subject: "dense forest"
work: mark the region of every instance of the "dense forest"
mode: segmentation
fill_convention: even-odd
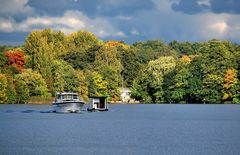
[[[93,34],[85,31],[79,31],[66,35],[60,31],[54,31],[50,29],[32,31],[27,37],[23,45],[18,47],[12,46],[0,46],[0,103],[28,103],[32,97],[38,97],[42,98],[53,97],[56,92],[69,91],[78,92],[86,102],[89,95],[100,96],[108,96],[110,101],[115,101],[120,100],[120,87],[127,87],[131,89],[133,98],[143,103],[240,103],[240,46],[229,41],[211,40],[207,42],[181,42],[173,41],[167,44],[160,40],[152,40],[141,42],[136,42],[131,45],[126,44],[122,41],[102,41]]]

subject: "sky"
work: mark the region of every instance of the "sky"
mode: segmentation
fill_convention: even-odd
[[[144,41],[148,40],[159,39],[165,42],[170,42],[174,40],[179,41],[185,41],[194,42],[205,41],[213,39],[229,40],[236,43],[240,43],[240,0],[0,0],[0,44],[20,45],[24,43],[26,37],[32,30],[48,28],[55,30],[59,30],[65,33],[66,35],[80,30],[84,30],[92,32],[98,37],[103,40],[120,40],[125,42],[131,44],[137,41]]]

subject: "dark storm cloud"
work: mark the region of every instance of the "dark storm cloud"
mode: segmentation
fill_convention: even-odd
[[[211,8],[213,12],[218,13],[227,13],[236,14],[240,14],[240,0],[213,0],[211,4],[212,4],[212,7]]]
[[[172,8],[174,11],[178,11],[188,14],[195,14],[200,12],[204,12],[203,11],[208,9],[210,7],[208,6],[203,4],[201,5],[198,4],[196,0],[182,0],[177,4],[178,3],[174,3],[172,4]]]
[[[37,28],[43,29],[46,28],[51,28],[55,30],[60,30],[66,34],[80,30],[86,30],[95,33],[101,40],[122,40],[128,43],[132,43],[136,41],[142,41],[152,39],[161,39],[168,42],[173,40],[184,41],[205,41],[213,38],[224,39],[229,39],[235,42],[239,42],[240,30],[240,19],[240,0],[153,0],[0,0],[0,44],[22,44],[28,33]],[[183,12],[183,14],[177,12]]]
[[[36,12],[41,15],[43,15],[58,16],[63,15],[66,10],[77,9],[81,8],[80,7],[75,1],[71,0],[29,0],[27,4],[28,5],[33,8],[34,8],[35,12]]]
[[[238,0],[180,0],[180,2],[178,3],[173,3],[172,5],[172,9],[175,11],[184,12],[182,13],[191,14],[195,14],[205,12],[224,13],[236,14],[240,14],[240,1]]]
[[[130,0],[132,1],[127,0],[123,0],[119,1],[115,0],[29,0],[28,5],[33,8],[39,13],[43,15],[45,14],[55,16],[57,15],[61,16],[67,10],[76,10],[84,12],[87,15],[91,17],[102,16],[107,16],[126,15],[131,15],[138,11],[143,10],[145,10],[153,8],[154,6],[153,2],[150,0]]]

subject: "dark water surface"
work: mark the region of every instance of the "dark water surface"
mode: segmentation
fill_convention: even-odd
[[[0,105],[0,155],[13,155],[17,154],[22,155],[58,155],[62,154],[66,155],[70,155],[74,154],[79,155],[91,154],[104,155],[127,155],[125,154],[148,155],[154,154],[161,155],[240,155],[240,105],[109,105],[109,112],[90,112],[84,111],[79,114],[61,114],[51,113],[52,107],[44,105]]]

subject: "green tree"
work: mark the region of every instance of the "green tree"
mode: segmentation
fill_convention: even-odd
[[[97,72],[95,70],[94,72],[90,72],[88,73],[89,89],[88,87],[89,95],[92,96],[107,96],[109,95],[108,92],[107,86],[108,84],[106,80],[104,80],[103,76]]]
[[[70,64],[63,60],[56,60],[54,62],[53,60],[52,70],[51,70],[53,77],[52,79],[53,83],[52,82],[53,87],[53,91],[52,93],[67,91],[69,91],[78,92],[79,82],[79,80],[76,74],[76,72]]]
[[[174,57],[170,56],[163,56],[165,57],[160,57],[159,59],[152,61],[150,61],[146,69],[143,74],[139,79],[135,80],[133,90],[132,88],[133,93],[133,97],[134,96],[138,98],[137,94],[142,95],[148,98],[144,99],[144,98],[141,100],[147,102],[145,101],[156,103],[162,103],[166,101],[164,95],[163,85],[164,83],[164,76],[170,72],[175,68],[176,64]],[[142,94],[142,92],[147,92],[147,96],[146,94]]]
[[[15,76],[15,80],[18,81],[24,81],[28,87],[30,97],[31,96],[38,96],[49,97],[50,95],[48,91],[48,89],[45,81],[39,73],[30,69],[27,69],[22,72],[22,73]]]
[[[70,65],[66,65],[65,67],[64,65],[65,80],[65,84],[64,89],[65,91],[69,91],[78,92],[78,89],[80,85],[80,82],[77,76],[76,72],[72,66]]]
[[[153,103],[152,97],[152,93],[150,93],[149,84],[152,81],[148,81],[151,79],[145,74],[143,74],[142,77],[136,78],[133,82],[133,84],[131,88],[132,94],[131,92],[131,97],[143,103]]]
[[[150,41],[142,42],[137,42],[133,44],[134,47],[138,49],[138,55],[141,63],[146,64],[150,61],[153,60],[157,59],[162,56],[172,56],[176,58],[177,58],[178,55],[176,51],[171,48],[171,47],[159,40],[148,40]]]
[[[236,104],[240,104],[240,83],[239,79],[237,79],[235,84],[234,84],[230,90],[233,95],[231,103]]]
[[[85,31],[80,31],[72,33],[66,37],[67,43],[67,53],[63,55],[62,56],[63,59],[68,62],[76,69],[84,70],[85,69],[90,69],[95,59],[96,51],[98,51],[101,46],[103,43],[92,33]]]
[[[107,83],[107,89],[108,93],[111,97],[116,98],[118,97],[119,93],[118,87],[120,86],[122,81],[121,74],[123,68],[121,62],[121,61],[118,57],[118,53],[116,48],[115,47],[103,46],[97,51],[94,64],[94,70],[98,72],[103,78]]]
[[[203,99],[204,99],[209,103],[218,103],[222,102],[223,94],[224,96],[223,91],[224,77],[225,73],[228,68],[236,68],[237,66],[237,62],[234,49],[231,43],[224,41],[212,40],[208,42],[207,42],[204,47],[201,48],[199,58],[201,66],[200,65],[202,77],[203,91],[202,89]]]
[[[0,53],[5,51],[12,50],[18,48],[19,48],[19,46],[7,45],[0,45]]]
[[[68,54],[62,55],[62,58],[73,66],[73,68],[83,70],[87,70],[91,69],[95,60],[96,53],[99,49],[101,47],[97,45],[90,48],[85,51],[80,49],[76,49],[76,51],[72,51],[67,53]]]
[[[24,104],[28,103],[29,99],[30,99],[30,95],[29,93],[30,91],[25,81],[19,80],[15,80],[15,84],[16,88],[17,98],[16,100],[18,104],[20,103],[24,103]]]
[[[190,71],[189,69],[190,61],[187,61],[181,58],[177,65],[175,69],[175,75],[172,80],[172,85],[168,88],[172,91],[170,91],[171,96],[170,100],[179,103],[186,103],[188,99],[188,93],[187,89],[189,88],[189,78],[192,76]]]
[[[200,48],[204,46],[203,45],[206,43],[198,42],[192,42],[194,43],[188,42],[178,42],[174,40],[175,41],[170,42],[169,45],[170,47],[176,51],[181,55],[191,55],[198,54]]]
[[[74,51],[78,51],[83,50],[81,51],[86,51],[91,48],[102,43],[93,33],[85,31],[77,31],[79,32],[74,32],[68,35],[66,39],[67,43],[67,47],[69,51],[69,52]]]
[[[3,66],[7,64],[7,57],[4,56],[4,52],[0,52],[0,69],[3,67],[5,67]]]
[[[13,76],[12,76],[8,74],[7,76],[6,74],[7,82],[8,80],[7,85],[8,85],[7,88],[7,103],[12,104],[16,103],[16,92],[14,82]]]
[[[87,81],[86,77],[83,71],[77,71],[77,76],[80,83],[78,90],[78,91],[80,95],[83,99],[84,101],[88,101],[89,100],[88,97],[89,93],[88,92],[88,85],[89,85]]]
[[[7,101],[7,85],[8,87],[7,83],[7,79],[5,75],[6,74],[0,74],[0,103],[6,103]]]
[[[222,91],[223,79],[222,77],[215,74],[209,74],[203,79],[203,83],[204,89],[202,91],[204,96],[204,100],[209,103],[221,103],[222,98],[223,94]]]
[[[45,80],[47,84],[49,89],[52,91],[53,88],[51,82],[52,84],[52,76],[51,70],[52,66],[52,62],[56,59],[66,51],[65,45],[65,38],[63,33],[59,31],[53,31],[49,29],[44,29],[46,30],[36,30],[31,32],[26,39],[24,46],[25,52],[29,55],[28,62],[27,66],[31,67],[34,71],[38,71],[42,75]]]
[[[191,76],[188,80],[189,86],[187,90],[188,97],[187,100],[188,103],[200,103],[204,102],[203,99],[204,99],[203,94],[203,83],[202,85],[203,73],[201,71],[201,61],[197,55],[196,54],[193,58],[189,67],[189,70],[191,74]]]
[[[127,87],[131,87],[134,79],[140,75],[144,65],[140,63],[140,60],[137,54],[137,52],[136,48],[130,48],[126,49],[122,49],[121,54],[120,52],[121,63],[123,67],[122,76],[125,82]]]
[[[66,49],[64,45],[65,41],[63,32],[57,31],[53,31],[49,29],[44,29],[46,30],[36,30],[31,32],[26,39],[24,46],[24,48],[26,52],[30,57],[28,61],[30,67],[34,70],[36,70],[40,72],[40,73],[44,72],[43,70],[50,65],[52,60],[56,58],[60,55],[64,53]]]
[[[53,80],[52,85],[54,86],[52,86],[53,88],[51,93],[54,94],[57,92],[63,92],[64,90],[65,84],[66,86],[65,81],[65,75],[64,68],[66,64],[63,60],[55,60],[54,62],[53,60],[52,70],[51,70],[53,77],[52,82]]]

